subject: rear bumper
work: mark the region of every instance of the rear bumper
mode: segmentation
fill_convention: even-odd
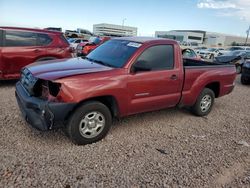
[[[30,96],[27,92],[23,87],[19,81],[16,85],[16,90],[15,94],[16,96],[17,102],[24,118],[31,126],[39,130],[45,131],[48,130],[58,128],[64,126],[66,116],[74,109],[75,103],[64,103],[50,102],[34,97]]]

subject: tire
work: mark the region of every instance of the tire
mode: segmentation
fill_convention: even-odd
[[[100,140],[106,136],[111,126],[112,120],[111,112],[110,111],[107,106],[97,101],[90,101],[85,103],[76,109],[69,119],[68,124],[67,122],[66,128],[67,134],[69,137],[75,144],[80,145],[90,144],[96,142]]]
[[[249,82],[242,74],[241,77],[241,82],[244,86],[245,85],[249,84]]]
[[[211,89],[207,88],[205,88],[200,94],[196,101],[196,102],[191,108],[192,112],[197,116],[205,116],[209,114],[211,110],[214,103],[215,94],[214,93]]]
[[[236,73],[239,74],[242,72],[242,68],[241,65],[236,65]]]
[[[73,35],[72,33],[71,38],[78,38],[78,35],[74,34]]]

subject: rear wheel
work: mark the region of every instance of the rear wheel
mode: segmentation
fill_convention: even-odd
[[[83,104],[83,105],[76,109],[76,111],[72,114],[66,127],[67,134],[71,140],[75,143],[79,145],[90,144],[98,141],[105,137],[109,130],[111,126],[112,121],[112,117],[110,111],[107,106],[97,101],[91,101],[89,102]]]
[[[78,35],[74,34],[73,35],[72,33],[71,38],[78,38]]]
[[[215,96],[214,92],[210,89],[209,88],[205,88],[200,94],[196,101],[196,102],[191,108],[193,113],[198,116],[203,116],[207,115],[211,111],[214,101]]]

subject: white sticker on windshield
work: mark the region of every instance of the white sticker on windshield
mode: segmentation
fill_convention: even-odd
[[[142,44],[134,42],[130,42],[126,45],[132,47],[139,48],[141,45]]]

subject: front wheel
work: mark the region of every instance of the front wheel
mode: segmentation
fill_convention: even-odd
[[[210,89],[209,88],[205,88],[200,94],[196,101],[196,102],[191,108],[193,113],[198,116],[203,116],[207,115],[211,111],[214,101],[215,96],[214,92]]]
[[[105,137],[109,130],[111,126],[112,121],[112,117],[110,111],[107,106],[97,101],[91,101],[89,102],[83,104],[83,105],[76,109],[74,113],[72,114],[66,127],[67,134],[72,141],[77,144],[80,145],[90,144],[98,141]]]

